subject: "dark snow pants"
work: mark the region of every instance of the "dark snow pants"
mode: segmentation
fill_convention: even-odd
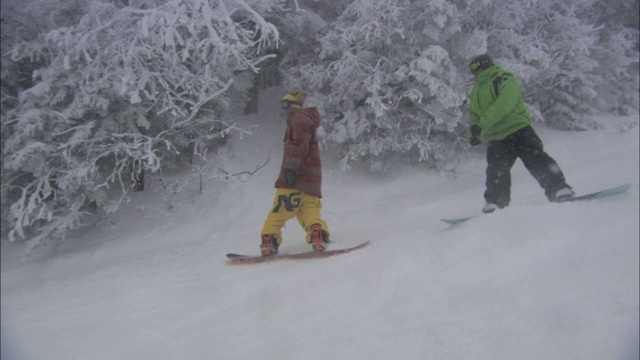
[[[486,189],[484,196],[487,203],[493,203],[502,208],[508,206],[510,202],[511,175],[510,171],[519,157],[527,169],[545,191],[545,194],[550,201],[554,200],[556,191],[568,186],[561,170],[555,160],[548,155],[543,149],[543,144],[532,127],[528,126],[521,129],[502,140],[489,142],[487,150]]]

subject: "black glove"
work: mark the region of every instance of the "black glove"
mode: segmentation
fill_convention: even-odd
[[[481,132],[481,128],[477,124],[473,124],[470,128],[470,132],[471,136],[469,140],[471,146],[476,146],[478,145],[482,142],[479,138]]]
[[[284,172],[285,181],[286,181],[289,186],[292,186],[296,184],[297,182],[297,176],[295,172],[293,170],[289,169],[285,169]]]
[[[471,138],[479,138],[481,131],[480,125],[474,124],[472,126],[471,124],[470,130]]]

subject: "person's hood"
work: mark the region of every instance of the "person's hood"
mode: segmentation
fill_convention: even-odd
[[[300,110],[295,114],[302,114],[309,118],[313,123],[316,129],[317,128],[318,128],[320,124],[320,115],[316,107],[311,107],[309,108],[305,108]]]

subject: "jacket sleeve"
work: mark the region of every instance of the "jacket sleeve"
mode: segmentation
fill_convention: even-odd
[[[495,102],[485,111],[483,116],[480,118],[479,123],[482,129],[490,129],[497,123],[514,109],[518,100],[521,96],[521,91],[516,79],[512,74],[507,73],[505,74],[501,74],[501,81],[498,88],[499,93]]]
[[[475,91],[472,91],[470,98],[469,104],[470,114],[469,121],[469,125],[470,125],[468,129],[467,134],[468,139],[471,139],[472,135],[471,134],[471,126],[476,125],[480,125],[480,115],[477,102],[473,101]]]
[[[298,174],[300,171],[300,165],[307,154],[309,150],[309,145],[312,137],[313,127],[311,120],[303,115],[297,115],[292,119],[289,131],[286,135],[284,149],[284,155],[283,168],[292,170]]]

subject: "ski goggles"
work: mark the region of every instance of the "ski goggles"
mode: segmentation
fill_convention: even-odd
[[[290,106],[295,105],[302,106],[302,103],[298,101],[288,100],[281,100],[280,105],[281,103],[281,108],[284,110],[288,109]]]
[[[479,60],[469,64],[469,66],[471,73],[475,75],[477,73],[491,63],[491,61],[486,59],[482,59],[484,60]]]

